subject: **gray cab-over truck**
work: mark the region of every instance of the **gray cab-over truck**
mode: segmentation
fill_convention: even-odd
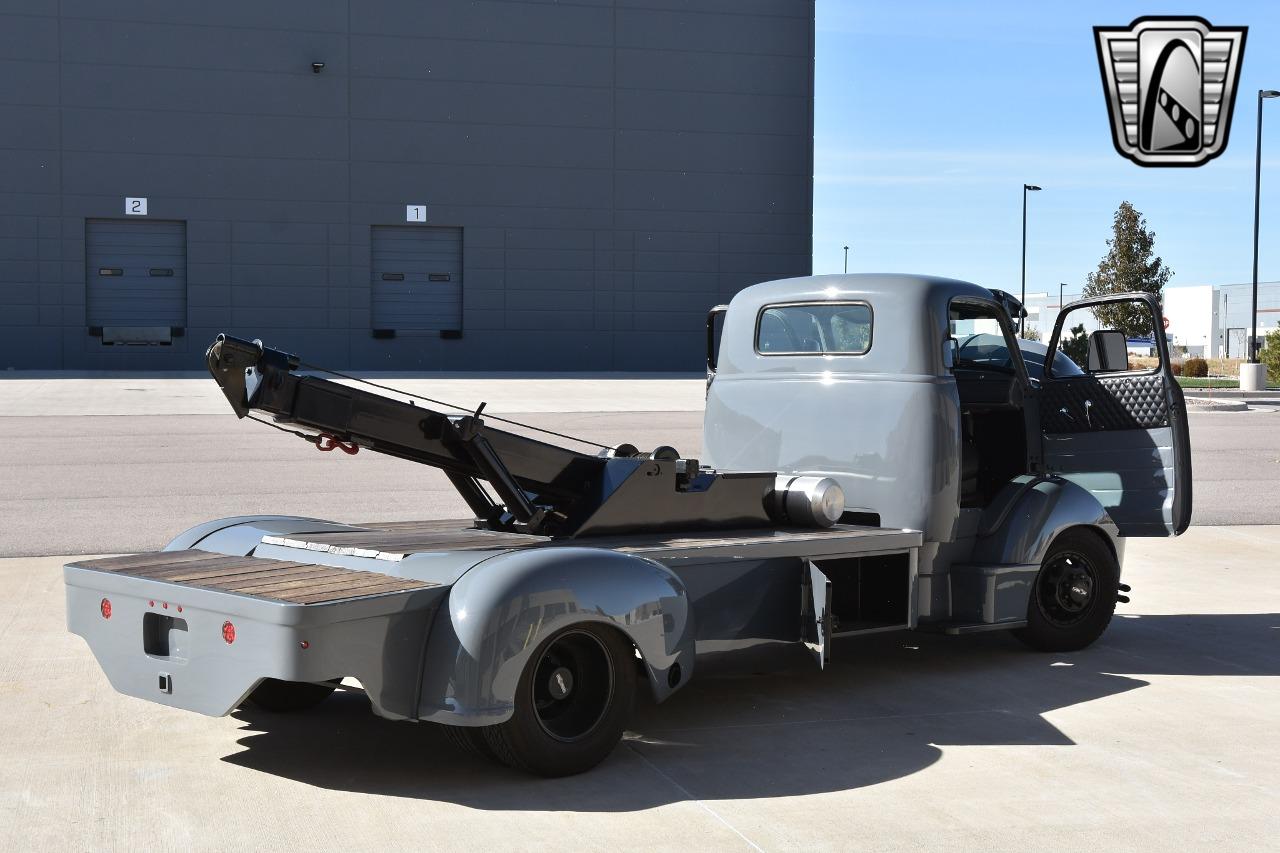
[[[116,691],[209,715],[225,715],[246,702],[281,713],[306,709],[328,697],[342,679],[357,679],[378,716],[443,724],[457,745],[535,773],[558,776],[592,768],[617,745],[638,689],[663,700],[690,681],[697,656],[777,643],[804,646],[820,667],[831,659],[833,639],[896,629],[960,633],[1007,628],[1038,650],[1082,649],[1102,633],[1128,588],[1120,580],[1124,537],[1180,534],[1189,522],[1192,502],[1186,412],[1162,333],[1153,335],[1157,366],[1131,369],[1124,332],[1102,328],[1064,340],[1061,322],[1046,347],[1015,336],[1022,305],[1006,294],[959,281],[897,275],[844,275],[783,280],[748,287],[708,317],[708,381],[702,461],[684,457],[668,446],[644,453],[629,445],[580,451],[493,426],[505,421],[477,411],[446,415],[438,401],[326,379],[283,351],[221,334],[208,351],[207,366],[238,416],[263,420],[328,450],[381,452],[442,469],[472,510],[473,520],[353,524],[285,516],[234,517],[200,524],[153,553],[75,561],[65,566],[68,624],[89,646]],[[1067,305],[1108,318],[1117,306],[1156,325],[1160,307],[1151,295],[1133,294]]]

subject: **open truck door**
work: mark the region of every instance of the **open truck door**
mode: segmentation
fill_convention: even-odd
[[[1177,536],[1189,526],[1192,510],[1191,464],[1185,399],[1171,369],[1159,302],[1153,294],[1131,293],[1079,300],[1061,309],[1049,344],[1040,399],[1040,416],[1046,470],[1078,484],[1093,494],[1109,514],[1123,536]],[[1159,362],[1153,367],[1141,366],[1130,350],[1147,348]]]

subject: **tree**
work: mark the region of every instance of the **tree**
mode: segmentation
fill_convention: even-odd
[[[1266,333],[1264,346],[1259,355],[1259,360],[1266,365],[1268,376],[1268,384],[1273,386],[1280,385],[1280,328]]]
[[[1151,293],[1159,297],[1173,273],[1160,257],[1154,254],[1155,233],[1147,229],[1145,219],[1127,200],[1120,204],[1113,218],[1113,236],[1107,241],[1108,251],[1100,262],[1096,271],[1089,274],[1083,292],[1085,297],[1100,296],[1135,291]],[[1153,322],[1145,307],[1131,303],[1094,307],[1092,313],[1103,327],[1123,331],[1129,337],[1145,337],[1154,335]]]
[[[1088,340],[1083,322],[1070,329],[1070,338],[1063,339],[1059,345],[1060,350],[1082,369],[1086,368],[1088,353]]]

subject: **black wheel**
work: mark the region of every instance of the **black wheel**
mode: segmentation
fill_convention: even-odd
[[[1052,543],[1037,575],[1028,605],[1027,626],[1015,632],[1020,639],[1037,649],[1054,652],[1073,651],[1087,647],[1103,633],[1112,618],[1118,595],[1119,567],[1109,548],[1093,533],[1077,530],[1063,533]]]
[[[312,683],[284,681],[270,678],[264,680],[249,696],[247,701],[264,710],[280,713],[296,712],[310,709],[326,699],[333,693],[337,685],[336,680],[331,686]]]
[[[443,725],[446,735],[450,742],[460,750],[473,756],[491,759],[495,757],[492,749],[485,734],[485,727],[470,727]]]
[[[619,742],[635,697],[637,676],[632,645],[615,630],[595,625],[583,625],[566,628],[544,641],[531,657],[519,681],[513,715],[507,722],[482,729],[495,757],[513,767],[544,776],[563,776],[583,772],[601,762]]]

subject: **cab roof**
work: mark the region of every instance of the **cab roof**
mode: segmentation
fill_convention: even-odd
[[[895,273],[859,273],[799,277],[766,282],[745,288],[734,297],[733,302],[761,307],[782,301],[831,299],[838,302],[859,295],[866,297],[876,296],[878,302],[924,305],[940,295],[946,302],[955,297],[967,295],[990,300],[995,298],[991,290],[969,282],[937,276]]]
[[[809,276],[772,281],[750,286],[737,293],[730,302],[721,339],[718,373],[788,372],[795,373],[821,372],[938,375],[941,371],[941,343],[948,335],[949,303],[958,298],[1000,305],[999,297],[991,290],[972,283],[936,276],[906,274],[861,273],[855,274]],[[760,313],[768,306],[800,302],[865,302],[872,308],[872,339],[870,349],[864,354],[835,355],[813,354],[762,354],[756,351],[756,329]]]

